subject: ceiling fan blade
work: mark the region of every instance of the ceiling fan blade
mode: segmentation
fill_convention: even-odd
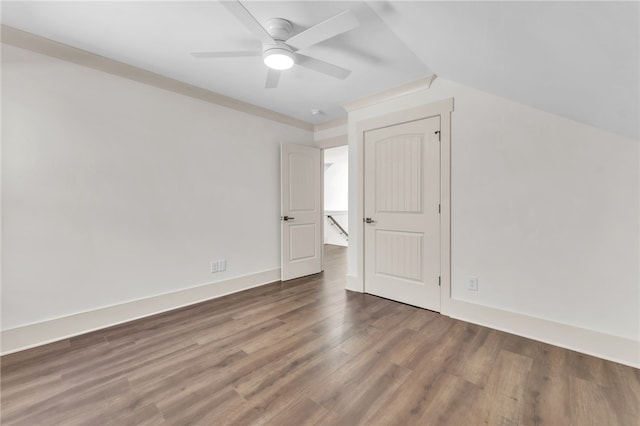
[[[355,28],[360,25],[355,15],[349,10],[345,10],[339,14],[311,27],[287,40],[286,44],[300,51],[305,48],[328,39]]]
[[[333,64],[317,59],[300,54],[296,54],[297,59],[296,64],[310,69],[343,80],[350,75],[351,71]]]
[[[252,33],[264,43],[271,44],[277,44],[264,28],[246,8],[238,1],[234,0],[235,1],[221,1],[221,4],[230,12]]]
[[[269,69],[267,75],[266,83],[265,84],[265,88],[276,88],[278,85],[279,79],[281,72],[281,71],[273,69]]]
[[[262,56],[262,52],[256,51],[239,51],[217,52],[212,51],[208,52],[192,52],[191,55],[196,58],[217,58],[240,57],[249,57]]]

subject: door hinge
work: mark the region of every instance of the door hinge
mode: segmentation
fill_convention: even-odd
[[[440,130],[433,132],[438,135],[438,140],[441,141],[441,134]]]
[[[439,281],[438,279],[439,285],[440,287],[441,285],[441,278],[439,275]]]
[[[438,209],[439,215],[441,212],[441,204],[439,204]]]

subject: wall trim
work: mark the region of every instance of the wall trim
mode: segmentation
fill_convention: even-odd
[[[6,44],[25,49],[121,77],[221,106],[309,131],[314,131],[314,125],[277,112],[229,97],[183,82],[105,57],[8,26],[1,25],[1,42]]]
[[[280,268],[242,276],[137,300],[32,324],[1,331],[0,336],[1,347],[0,355],[5,355],[43,345],[108,327],[198,303],[274,282],[280,281]]]
[[[427,89],[431,86],[432,82],[438,77],[434,74],[427,77],[372,95],[357,100],[343,105],[343,108],[348,112],[364,108],[376,104],[387,101],[391,99],[403,96],[419,91]]]
[[[346,117],[344,118],[340,118],[326,122],[314,125],[314,132],[317,132],[333,128],[347,125],[347,119]]]
[[[514,334],[549,344],[638,368],[640,368],[640,341],[587,329],[550,320],[479,304],[472,303],[451,298],[448,308],[448,316],[465,321]]]

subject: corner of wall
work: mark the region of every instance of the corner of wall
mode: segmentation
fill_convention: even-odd
[[[352,275],[347,275],[346,290],[362,293],[364,292],[363,282],[361,277],[356,276]]]

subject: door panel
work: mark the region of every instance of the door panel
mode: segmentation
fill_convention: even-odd
[[[290,256],[289,261],[296,261],[313,258],[317,255],[316,224],[297,224],[293,223],[289,225]]]
[[[314,152],[295,152],[289,152],[287,161],[289,168],[289,186],[290,192],[287,198],[289,206],[289,212],[313,212],[317,207],[317,202],[314,189],[317,168],[316,159],[319,163],[319,156],[317,160]]]
[[[400,135],[381,140],[375,144],[376,174],[376,211],[385,212],[419,213],[421,209],[421,191],[422,187],[421,180],[421,135]]]
[[[417,283],[421,283],[423,278],[422,269],[422,262],[419,262],[423,254],[423,234],[412,232],[405,232],[381,230],[375,230],[376,254],[376,275],[383,275],[413,281]]]
[[[372,219],[371,223],[364,223],[365,253],[365,292],[436,311],[440,311],[440,289],[439,285],[440,267],[440,227],[439,206],[440,170],[439,117],[434,117],[365,132],[364,138],[365,160],[365,217]]]
[[[281,277],[282,281],[322,272],[322,217],[321,186],[322,182],[321,169],[321,151],[317,148],[292,144],[281,144]]]

